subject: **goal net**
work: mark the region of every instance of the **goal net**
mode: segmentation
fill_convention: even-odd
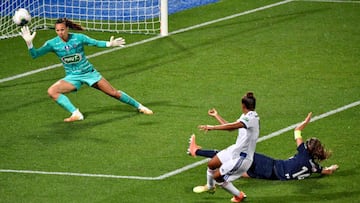
[[[167,35],[167,0],[0,0],[0,39],[10,38],[18,35],[19,27],[12,22],[12,17],[16,10],[20,8],[25,8],[30,12],[32,19],[29,25],[30,29],[46,29],[53,28],[56,20],[65,17],[75,22],[80,24],[88,30],[100,31],[119,32]]]

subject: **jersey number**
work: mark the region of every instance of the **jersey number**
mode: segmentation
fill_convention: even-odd
[[[309,171],[307,167],[303,166],[302,168],[303,169],[298,172],[293,174],[292,177],[294,179],[303,179],[310,176],[310,173],[307,171]],[[290,175],[288,174],[286,174],[286,176],[289,180],[290,179]]]

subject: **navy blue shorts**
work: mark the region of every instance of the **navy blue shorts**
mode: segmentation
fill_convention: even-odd
[[[279,180],[274,171],[274,167],[275,161],[274,159],[261,154],[255,153],[253,158],[253,162],[250,168],[248,169],[247,174],[252,178],[264,179],[275,180]]]

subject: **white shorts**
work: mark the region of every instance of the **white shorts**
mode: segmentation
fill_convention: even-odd
[[[252,159],[247,158],[249,157],[239,156],[233,156],[232,146],[217,153],[217,155],[222,164],[219,170],[225,181],[230,182],[235,180],[241,177],[241,175],[249,169],[252,163]]]

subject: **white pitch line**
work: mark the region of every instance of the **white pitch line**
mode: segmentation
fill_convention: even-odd
[[[360,105],[360,100],[344,106],[330,111],[325,113],[318,116],[313,117],[310,122],[313,122],[318,120],[329,116],[340,112],[356,106]],[[166,178],[177,174],[193,168],[197,166],[207,162],[208,160],[209,159],[205,159],[200,161],[184,167],[182,168],[163,175],[158,177],[161,177],[161,179],[165,179]],[[267,135],[265,136],[260,137],[257,142],[261,142],[280,135],[288,131],[292,130],[302,122],[297,123]]]
[[[117,179],[125,179],[148,180],[162,180],[181,173],[196,167],[205,163],[210,159],[204,159],[194,163],[183,167],[165,174],[155,177],[128,176],[111,175],[101,174],[86,174],[82,173],[62,172],[50,172],[42,171],[22,170],[0,169],[0,173],[15,173],[30,174],[53,175],[73,176],[84,177],[110,178]],[[327,112],[320,115],[316,116],[311,119],[311,122],[314,122],[332,115],[346,110],[354,107],[360,105],[360,100],[341,107]],[[288,131],[293,130],[296,126],[300,124],[301,122],[294,124],[265,136],[260,137],[257,142],[261,142],[272,138],[280,135]]]
[[[20,170],[0,169],[0,172],[17,173],[28,173],[39,174],[58,175],[81,176],[93,177],[114,178],[138,179],[145,180],[160,180],[177,174],[195,167],[204,163],[206,163],[207,159],[194,163],[179,169],[163,175],[156,177],[149,177],[127,176],[117,176],[113,175],[93,174],[72,173],[62,172],[48,172],[42,171]],[[261,7],[247,11],[243,12],[223,18],[189,27],[172,32],[169,33],[169,37],[171,35],[180,33],[195,29],[226,20],[231,19],[248,14],[263,10],[277,6],[294,1],[292,0],[287,0]],[[0,79],[0,83],[9,81],[28,76],[33,74],[52,69],[63,66],[60,63],[49,66],[35,70],[16,75],[11,77]],[[138,45],[153,41],[163,37],[161,36],[157,36],[152,38],[151,38],[134,43],[127,45],[124,47],[120,47],[112,49],[105,50],[88,56],[88,58],[91,58],[115,51],[121,49]]]
[[[186,28],[171,32],[170,32],[168,36],[184,32],[198,28],[202,27],[219,22],[227,20],[248,14],[263,10],[284,4],[294,1],[295,0],[286,0],[280,2],[261,7],[229,16],[215,20],[200,24]],[[9,77],[0,79],[0,83],[4,83],[5,82],[10,81],[28,76],[41,72],[59,67],[63,66],[60,62],[59,64],[55,64],[50,66],[45,67],[19,74]],[[117,50],[142,44],[156,40],[165,37],[163,36],[158,35],[158,36],[147,39],[127,45],[123,47],[119,47],[102,51],[96,53],[91,55],[87,56],[87,58],[91,58],[105,54],[113,52]]]
[[[150,177],[130,176],[109,175],[103,174],[86,174],[82,173],[62,172],[52,172],[40,171],[24,170],[20,170],[4,169],[0,169],[0,172],[7,173],[15,173],[32,174],[51,175],[58,175],[69,176],[88,177],[95,177],[104,178],[123,179],[128,179],[147,180],[154,180],[155,178]]]
[[[227,20],[235,18],[241,16],[264,10],[270,8],[274,7],[288,3],[295,1],[293,0],[287,0],[283,1],[268,5],[254,9],[243,12],[218,19],[204,23],[196,25],[186,28],[182,29],[172,32],[172,34],[175,34],[187,31],[198,28],[206,26],[212,24]]]
[[[314,122],[318,120],[329,116],[337,113],[348,109],[356,106],[360,105],[360,100],[355,102],[344,106],[336,109],[317,116],[311,118],[310,122]],[[294,124],[282,129],[268,135],[262,137],[258,139],[258,142],[260,142],[271,138],[279,135],[285,132],[289,131],[293,129],[301,123],[301,122]]]

